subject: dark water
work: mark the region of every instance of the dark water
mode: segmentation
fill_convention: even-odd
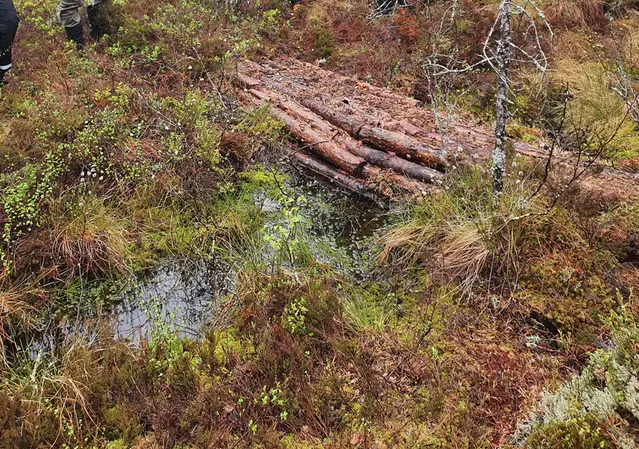
[[[209,324],[217,307],[225,297],[233,292],[235,274],[232,267],[216,261],[188,261],[171,259],[166,260],[153,270],[138,275],[123,288],[111,297],[109,302],[116,305],[112,310],[117,322],[116,336],[136,342],[142,337],[149,337],[155,328],[169,329],[182,336],[198,339],[204,325]],[[299,205],[304,237],[314,258],[319,262],[328,264],[334,269],[361,278],[371,271],[370,250],[366,240],[387,222],[385,212],[369,202],[325,184],[317,179],[291,169],[287,190],[296,197],[304,196],[307,200]],[[269,198],[257,195],[256,202],[262,210],[271,213],[276,221],[281,204]]]
[[[228,288],[213,285],[208,268],[202,263],[173,260],[167,260],[150,272],[139,276],[113,300],[118,304],[114,311],[117,323],[115,330],[116,337],[129,339],[135,342],[144,337],[148,337],[154,325],[186,337],[197,339],[201,327],[212,314],[221,297],[229,292],[232,282],[229,278]]]

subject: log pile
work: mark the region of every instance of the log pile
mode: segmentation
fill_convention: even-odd
[[[416,198],[424,197],[436,191],[443,180],[447,162],[444,152],[401,132],[383,129],[375,124],[330,108],[315,100],[288,95],[286,85],[277,90],[267,88],[260,81],[238,73],[236,82],[242,89],[239,95],[243,101],[256,106],[269,106],[271,115],[282,122],[290,134],[304,145],[290,155],[292,161],[318,174],[336,184],[367,198],[392,198],[399,194]]]
[[[239,94],[247,103],[257,106],[267,104],[273,113],[284,122],[292,135],[303,143],[299,150],[290,155],[291,160],[346,188],[367,196],[393,197],[398,195],[420,197],[437,190],[444,177],[448,157],[451,167],[489,162],[494,142],[493,130],[466,117],[438,115],[415,99],[327,70],[315,65],[289,58],[257,62],[246,60],[239,61],[237,85],[243,88]],[[638,175],[605,168],[601,170],[590,170],[580,179],[580,186],[590,194],[611,199],[639,197],[639,180]],[[548,152],[538,141],[533,145],[512,139],[512,150],[543,169],[547,162]],[[568,154],[555,154],[552,166],[558,176],[570,175],[580,163]],[[449,152],[446,156],[441,150],[442,145]]]

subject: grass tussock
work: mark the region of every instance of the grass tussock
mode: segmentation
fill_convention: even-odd
[[[61,265],[73,269],[77,267],[79,275],[93,271],[106,273],[111,272],[124,272],[126,268],[126,261],[132,259],[132,250],[134,243],[129,231],[132,227],[127,218],[119,216],[115,211],[96,199],[89,198],[84,201],[80,199],[78,205],[71,203],[66,206],[76,210],[62,210],[59,217],[62,221],[52,228],[54,258],[61,261]]]
[[[615,304],[616,283],[609,270],[634,251],[630,234],[634,220],[631,206],[624,206],[606,213],[591,214],[588,219],[568,200],[550,208],[546,196],[529,197],[537,182],[522,174],[520,179],[512,182],[498,201],[492,195],[489,183],[478,169],[459,176],[442,195],[412,209],[409,215],[400,218],[382,237],[379,261],[390,274],[406,280],[402,273],[426,271],[434,283],[447,285],[462,298],[470,299],[473,305],[479,300],[479,307],[494,307],[517,310],[552,333],[575,332],[585,341],[594,342],[602,319]],[[499,297],[509,298],[503,303],[489,303]],[[584,211],[585,202],[577,202]]]
[[[435,275],[457,283],[465,295],[482,281],[499,283],[499,279],[512,281],[518,277],[520,270],[520,255],[523,240],[530,222],[540,218],[535,215],[544,211],[544,205],[540,200],[524,205],[526,195],[531,193],[517,184],[512,184],[502,197],[497,199],[493,195],[487,178],[480,169],[474,169],[458,177],[443,194],[416,207],[407,218],[389,230],[382,240],[383,247],[378,261],[403,269],[419,262],[432,269]]]
[[[609,22],[605,14],[605,1],[595,0],[553,0],[550,5],[545,8],[545,12],[548,20],[554,28],[559,28],[572,29],[581,27],[584,28],[600,30],[604,29]]]
[[[592,137],[591,145],[593,152],[606,144],[606,157],[614,161],[626,160],[637,157],[636,147],[639,142],[637,137],[636,126],[628,112],[628,107],[625,101],[618,93],[618,79],[601,65],[596,63],[579,63],[568,60],[560,62],[557,72],[553,76],[555,82],[567,87],[571,96],[567,109],[567,131],[580,133],[587,129]]]

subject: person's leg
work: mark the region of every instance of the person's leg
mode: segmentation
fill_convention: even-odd
[[[61,0],[57,10],[58,17],[65,29],[68,39],[76,43],[77,47],[81,49],[84,45],[84,32],[79,9],[83,6],[82,0]]]
[[[11,51],[11,47],[4,49],[0,49],[0,87],[5,84],[4,78],[6,73],[11,69],[12,65]]]
[[[19,22],[19,17],[11,7],[11,11],[5,11],[7,17],[3,17],[3,22],[0,28],[1,32],[0,33],[0,85],[4,85],[4,76],[12,68],[12,48]]]

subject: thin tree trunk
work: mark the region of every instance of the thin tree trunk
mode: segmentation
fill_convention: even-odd
[[[511,51],[511,37],[510,22],[511,0],[503,0],[500,5],[499,10],[499,20],[500,32],[497,47],[496,58],[498,81],[495,109],[495,142],[492,157],[492,177],[493,193],[501,193],[503,189],[506,160],[506,128],[508,117],[508,71],[510,63]]]

